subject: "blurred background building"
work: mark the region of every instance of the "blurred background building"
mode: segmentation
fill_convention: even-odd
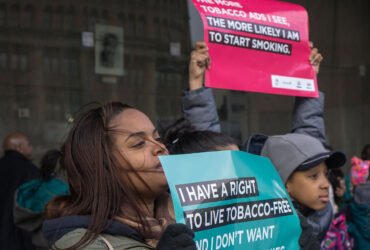
[[[85,103],[116,100],[125,102],[137,107],[147,113],[160,128],[180,117],[180,99],[182,90],[186,88],[187,67],[191,44],[187,0],[99,0],[62,1],[0,0],[0,138],[15,130],[28,134],[35,147],[36,156],[51,148],[58,147],[66,134],[75,114]],[[319,76],[319,86],[326,94],[326,125],[330,144],[335,148],[342,149],[349,155],[358,154],[363,145],[370,142],[370,83],[369,79],[370,53],[368,47],[370,43],[370,14],[370,2],[363,0],[330,0],[320,1],[297,0],[289,1],[302,5],[307,9],[310,19],[310,38],[325,57]],[[259,132],[270,134],[289,132],[294,97],[214,90],[224,131],[242,142],[252,133]],[[101,59],[102,52],[109,54],[111,49],[115,56],[123,53],[123,61],[105,64]],[[111,43],[103,37],[112,33],[116,39]],[[111,30],[100,36],[101,30]]]
[[[40,154],[47,149],[59,145],[66,133],[75,113],[85,104],[93,101],[102,102],[113,100],[123,101],[141,109],[157,121],[165,124],[179,116],[180,96],[184,86],[190,48],[187,8],[186,2],[179,0],[132,0],[118,1],[114,0],[100,1],[83,0],[79,1],[54,1],[0,0],[0,137],[3,138],[8,132],[18,130],[29,135],[34,145],[36,154]],[[123,51],[123,75],[97,73],[95,65],[95,49],[99,42],[95,34],[96,25],[121,28],[124,40],[119,43]]]

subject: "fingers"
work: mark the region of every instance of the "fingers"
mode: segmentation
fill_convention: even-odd
[[[201,41],[202,42],[196,42],[195,47],[191,54],[191,63],[196,65],[201,68],[205,68],[208,69],[210,64],[210,60],[208,50],[208,48],[205,42]]]
[[[190,235],[192,237],[194,237],[194,233],[193,232],[189,227],[184,224],[178,223],[177,223],[169,225],[166,229],[165,232],[173,237],[175,237],[179,235],[184,234],[184,233]]]
[[[309,46],[311,50],[314,46],[313,42],[311,41],[309,41]]]
[[[156,249],[161,250],[170,250],[174,249],[189,250],[196,250],[196,244],[194,240],[193,241],[194,235],[194,233],[184,224],[175,223],[168,226],[163,233],[157,245]]]
[[[316,53],[318,54],[313,55],[310,60],[310,62],[312,65],[316,65],[315,66],[320,64],[323,59],[323,57],[320,53]]]
[[[323,56],[319,53],[317,48],[312,48],[311,51],[309,59],[311,64],[314,65],[319,65],[322,60],[323,60]]]
[[[203,41],[197,41],[195,44],[195,50],[203,49],[207,49],[207,46],[205,42]]]
[[[200,53],[196,51],[193,51],[191,54],[191,63],[193,63],[197,65],[199,67],[203,67],[207,66],[207,61],[208,63],[209,59],[208,53]]]
[[[194,48],[193,52],[201,54],[209,56],[208,55],[208,48],[205,42],[203,41],[197,41],[195,45],[195,50]]]
[[[203,42],[196,42],[195,47],[195,48],[191,53],[189,65],[189,89],[191,90],[195,90],[201,88],[203,85],[203,80],[204,74],[206,69],[208,69],[210,64],[210,60],[208,52],[208,48],[205,42],[201,41]]]

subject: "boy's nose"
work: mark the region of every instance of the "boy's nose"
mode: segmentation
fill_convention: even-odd
[[[328,189],[330,185],[330,183],[327,177],[325,176],[322,181],[321,188],[323,188]]]

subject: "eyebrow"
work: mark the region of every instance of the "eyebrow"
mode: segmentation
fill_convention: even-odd
[[[130,138],[135,137],[145,137],[146,133],[142,131],[137,132],[133,133],[132,133],[127,137],[125,141],[128,141]],[[152,133],[153,136],[155,133],[158,133],[157,129],[154,129]]]

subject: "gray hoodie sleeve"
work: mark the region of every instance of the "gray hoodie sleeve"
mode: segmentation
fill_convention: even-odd
[[[182,110],[184,118],[190,122],[190,123],[195,129],[203,131],[208,130],[216,132],[221,132],[220,124],[215,101],[213,95],[212,90],[207,88],[202,88],[197,90],[189,91],[185,91],[181,101],[182,101]]]
[[[292,128],[291,132],[296,133],[308,135],[313,137],[319,140],[324,144],[326,144],[326,139],[324,119],[324,93],[319,91],[319,98],[314,98],[296,97],[293,112],[292,123]]]

